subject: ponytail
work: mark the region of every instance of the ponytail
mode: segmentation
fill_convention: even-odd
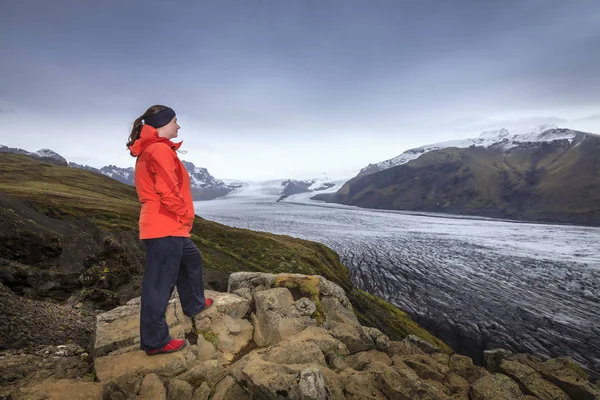
[[[133,145],[135,141],[139,139],[143,125],[144,125],[142,121],[146,118],[155,115],[164,110],[169,108],[161,105],[154,105],[147,109],[144,114],[135,120],[129,137],[129,140],[126,145],[128,149]],[[131,152],[130,153],[134,158],[135,156]]]

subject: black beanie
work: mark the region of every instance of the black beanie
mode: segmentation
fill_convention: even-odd
[[[155,128],[159,128],[168,124],[176,115],[173,109],[167,108],[157,113],[143,119],[144,123],[151,126]]]

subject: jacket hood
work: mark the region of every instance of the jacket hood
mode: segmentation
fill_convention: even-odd
[[[154,127],[147,125],[143,125],[140,136],[129,148],[132,155],[137,157],[150,145],[154,143],[161,142],[166,143],[170,148],[174,150],[178,150],[181,146],[182,142],[175,143],[168,139],[163,137],[159,136],[157,131]]]

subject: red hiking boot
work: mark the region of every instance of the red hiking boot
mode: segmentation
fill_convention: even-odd
[[[205,301],[205,306],[203,310],[204,310],[212,306],[213,302],[213,299],[209,298],[206,298]]]
[[[183,349],[186,345],[186,339],[172,339],[169,343],[160,349],[150,350],[146,350],[146,354],[150,356],[160,354],[168,353],[172,353]]]

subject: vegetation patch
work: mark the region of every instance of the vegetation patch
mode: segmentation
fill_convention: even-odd
[[[316,276],[308,276],[298,277],[289,275],[278,276],[275,282],[275,286],[288,288],[292,294],[295,300],[303,297],[307,297],[315,304],[316,308],[315,312],[310,317],[315,319],[318,326],[322,326],[324,319],[324,315],[320,301],[319,278]]]

